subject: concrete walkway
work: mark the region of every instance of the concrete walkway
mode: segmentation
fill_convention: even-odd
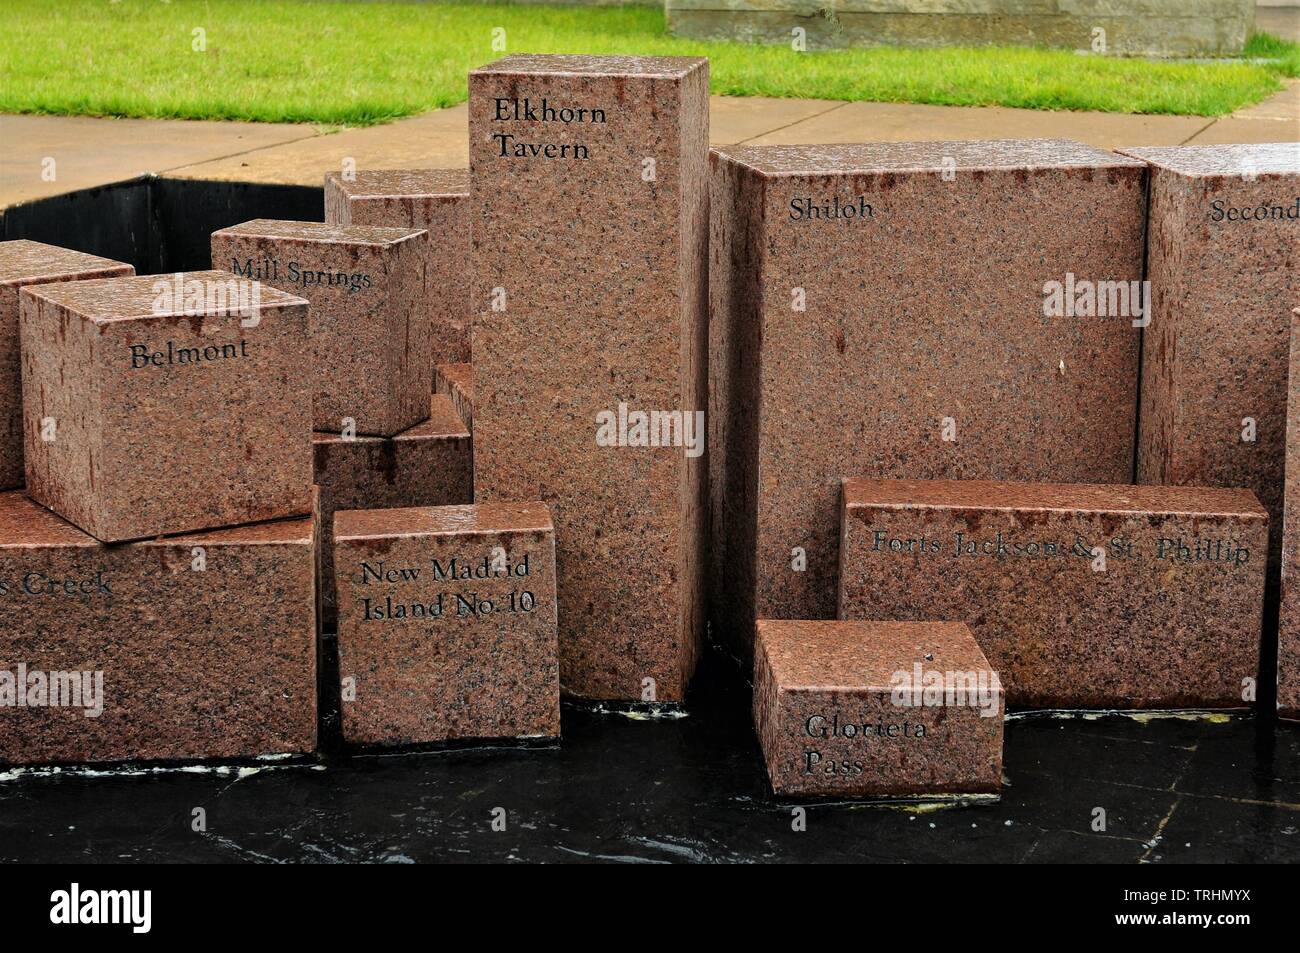
[[[315,185],[349,158],[360,168],[413,168],[462,167],[467,164],[467,110],[464,104],[375,127],[332,131],[306,125],[0,115],[0,140],[6,144],[0,163],[0,208],[63,192],[121,181],[150,172],[198,179]],[[865,141],[1066,137],[1103,147],[1197,143],[1300,141],[1300,82],[1292,81],[1287,89],[1262,103],[1225,118],[1154,116],[976,107],[723,97],[712,98],[711,128],[713,144],[779,144]]]

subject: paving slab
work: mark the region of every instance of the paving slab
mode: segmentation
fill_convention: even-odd
[[[1133,144],[1181,144],[1215,121],[1207,117],[1138,115],[1020,109],[1001,107],[959,107],[932,105],[860,102],[849,103],[746,141],[750,145],[895,141],[922,141],[1003,138],[1070,138],[1104,149]]]
[[[340,171],[346,159],[354,160],[357,169],[463,168],[468,166],[468,113],[466,103],[381,125],[334,132],[240,155],[217,157],[169,169],[169,175],[180,178],[321,186],[326,171]]]
[[[712,145],[735,145],[808,119],[843,106],[843,101],[756,97],[712,96],[710,103],[710,139]]]
[[[0,115],[0,202],[0,207],[158,172],[200,161],[241,154],[318,136],[320,129],[312,124],[286,124],[23,115]]]

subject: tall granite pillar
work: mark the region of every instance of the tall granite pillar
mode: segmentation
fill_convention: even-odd
[[[566,693],[595,699],[668,702],[681,700],[694,667],[700,641],[704,518],[703,414],[706,371],[706,301],[708,66],[703,58],[516,55],[469,74],[475,462],[476,500],[544,500],[552,505],[556,535],[561,686]]]
[[[1300,143],[1136,148],[1122,150],[1151,164],[1148,269],[1153,306],[1151,324],[1144,337],[1137,465],[1137,482],[1252,488],[1270,513],[1270,555],[1275,559],[1280,541],[1285,447],[1290,311],[1300,300]]]

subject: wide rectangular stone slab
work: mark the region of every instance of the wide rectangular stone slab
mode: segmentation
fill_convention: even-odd
[[[437,365],[435,376],[435,391],[448,396],[466,424],[472,428],[473,422],[474,380],[473,365],[468,363]]]
[[[844,481],[839,613],[843,619],[892,620],[948,619],[967,622],[1006,686],[1008,704],[1039,708],[1240,708],[1254,699],[1266,565],[1267,513],[1248,489],[852,479]]]
[[[310,517],[113,546],[102,544],[15,491],[0,495],[0,762],[19,764],[224,758],[313,751],[317,742],[314,526]]]
[[[753,714],[772,789],[779,795],[859,797],[868,796],[906,797],[996,793],[1001,787],[1004,692],[997,676],[963,623],[758,620],[756,627]]]
[[[312,430],[392,437],[425,419],[427,395],[431,389],[432,339],[424,305],[429,233],[421,229],[267,220],[254,220],[212,233],[211,246],[213,263],[309,300],[310,343],[304,355],[313,372]]]
[[[470,73],[470,147],[476,500],[543,500],[553,505],[558,550],[562,680],[566,693],[589,698],[652,702],[679,702],[694,669],[702,630],[702,554],[705,511],[703,433],[685,433],[705,410],[708,64],[703,58],[511,56]],[[652,413],[673,432],[640,446]]]
[[[1276,555],[1281,529],[1291,308],[1300,300],[1300,142],[1253,145],[1153,147],[1121,150],[1151,164],[1148,270],[1153,307],[1150,327],[1144,332],[1137,474],[1138,482],[1248,487],[1255,491],[1272,517],[1271,554]]]
[[[467,169],[423,169],[419,170],[360,170],[347,177],[342,173],[327,173],[325,180],[325,217],[326,223],[420,228],[429,231],[428,258],[424,296],[430,312],[433,363],[470,361],[470,313],[469,280],[470,239],[468,206],[469,174]]]
[[[24,287],[20,297],[27,494],[99,540],[114,542],[301,515],[311,512],[310,402],[303,348],[308,320],[306,300],[224,272],[213,271],[91,280]]]
[[[339,587],[339,672],[343,683],[342,722],[345,741],[357,745],[400,745],[470,739],[556,737],[560,731],[554,532],[548,508],[542,503],[498,503],[478,505],[339,512],[336,516],[334,558]]]
[[[19,290],[26,285],[92,278],[133,275],[135,271],[131,265],[35,241],[15,240],[0,243],[0,490],[23,486],[23,439],[19,324]]]
[[[334,628],[336,617],[336,592],[332,553],[332,525],[336,511],[464,504],[473,502],[472,444],[471,433],[445,395],[431,395],[429,419],[393,438],[363,437],[347,440],[336,434],[312,434],[316,482],[319,489],[322,518],[322,618],[326,629]]]
[[[1064,139],[728,148],[711,152],[710,478],[712,507],[714,636],[741,658],[750,657],[754,617],[808,619],[834,617],[840,481],[846,475],[904,478],[972,478],[1110,482],[1131,481],[1140,332],[1130,315],[1103,316],[1076,310],[1051,311],[1053,292],[1110,281],[1131,291],[1142,277],[1145,194],[1143,164]]]

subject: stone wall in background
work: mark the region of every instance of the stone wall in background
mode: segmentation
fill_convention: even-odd
[[[1240,54],[1254,24],[1254,0],[665,0],[668,31],[683,37],[739,40],[758,43],[791,43],[800,37],[793,31],[802,27],[806,49],[855,46],[1033,45],[1131,55],[1187,56]]]

